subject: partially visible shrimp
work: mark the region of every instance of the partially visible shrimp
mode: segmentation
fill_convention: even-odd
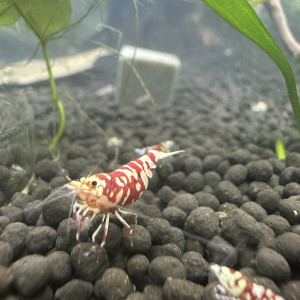
[[[101,223],[92,236],[92,241],[95,245],[95,239],[97,234],[105,223],[103,238],[100,247],[101,249],[105,245],[108,232],[110,213],[113,213],[128,230],[131,239],[132,229],[128,223],[124,220],[120,214],[130,215],[137,218],[136,214],[124,210],[119,207],[135,202],[142,194],[148,186],[149,179],[150,179],[156,166],[156,162],[161,159],[184,152],[184,150],[167,153],[155,150],[150,150],[147,154],[135,160],[130,162],[116,170],[110,173],[102,173],[81,178],[79,181],[71,180],[68,185],[76,189],[76,193],[79,198],[73,205],[73,219],[79,219],[79,225],[77,237],[79,241],[79,236],[82,229],[82,224],[87,217],[91,220],[99,213],[103,214]]]
[[[140,149],[141,148],[135,148],[134,151],[139,155],[143,155],[150,151],[151,150],[155,150],[163,152],[170,152],[173,146],[174,146],[174,142],[171,140],[167,140],[158,144],[150,146],[145,147]]]
[[[220,283],[214,289],[214,295],[216,300],[286,300],[282,297],[277,295],[270,289],[264,287],[264,286],[256,284],[252,282],[245,276],[240,272],[232,269],[225,266],[221,266],[217,264],[211,264],[210,269],[217,277]]]

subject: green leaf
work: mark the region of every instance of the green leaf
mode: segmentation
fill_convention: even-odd
[[[28,28],[36,33],[40,38],[45,39],[49,36],[58,32],[64,29],[68,24],[70,20],[71,8],[70,0],[16,0],[15,5],[24,19]]]
[[[13,5],[12,1],[0,1],[0,26],[8,26],[12,25],[17,22],[17,21],[20,17],[19,13],[17,11]]]
[[[270,58],[274,61],[282,73],[284,77],[288,91],[290,101],[292,106],[299,131],[300,131],[300,109],[297,92],[294,74],[292,69],[287,59],[265,27],[249,3],[245,0],[201,0],[212,9],[220,16],[237,30],[255,43],[268,54]]]

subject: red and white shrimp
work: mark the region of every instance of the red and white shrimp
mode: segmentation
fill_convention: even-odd
[[[221,266],[217,264],[211,264],[210,268],[218,278],[220,284],[214,288],[214,295],[216,300],[284,300],[284,298],[280,296],[275,294],[272,290],[264,287],[264,286],[256,284],[252,282],[245,276],[241,272],[237,271],[225,266]]]
[[[145,147],[140,149],[141,148],[135,148],[134,151],[139,155],[143,155],[150,151],[151,150],[155,150],[163,152],[170,152],[173,146],[174,146],[174,142],[171,140],[167,140],[158,144],[150,146]]]
[[[130,162],[116,170],[110,173],[101,173],[82,178],[78,181],[71,180],[68,185],[76,189],[76,193],[79,198],[73,205],[73,218],[79,220],[79,226],[77,236],[78,240],[84,219],[89,217],[91,221],[99,212],[103,214],[102,222],[92,236],[92,241],[95,245],[95,237],[105,222],[103,238],[100,248],[104,247],[106,240],[108,230],[110,213],[113,213],[129,231],[130,238],[132,234],[131,226],[121,217],[120,213],[130,215],[136,218],[136,214],[124,210],[119,207],[135,202],[147,188],[149,180],[152,176],[154,170],[156,166],[156,162],[161,159],[184,152],[184,150],[167,153],[154,150],[150,150],[147,154],[135,160]]]

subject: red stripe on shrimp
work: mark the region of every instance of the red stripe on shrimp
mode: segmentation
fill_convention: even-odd
[[[169,153],[159,152],[161,151],[151,150],[148,153],[134,161],[132,161],[116,170],[110,173],[102,173],[90,176],[86,178],[81,178],[80,181],[71,181],[69,185],[76,188],[76,192],[80,200],[75,202],[73,208],[74,216],[82,222],[86,218],[93,218],[96,214],[100,213],[104,214],[103,220],[92,236],[93,243],[95,243],[95,237],[100,230],[102,225],[105,224],[105,228],[100,248],[105,245],[108,228],[109,218],[109,213],[114,213],[116,216],[129,231],[130,236],[132,232],[131,228],[119,213],[131,215],[137,218],[136,214],[122,210],[121,207],[125,205],[130,204],[139,199],[139,198],[148,186],[149,181],[152,177],[156,162],[160,159],[184,152],[185,151],[177,151]],[[79,237],[81,225],[79,227],[77,236]]]

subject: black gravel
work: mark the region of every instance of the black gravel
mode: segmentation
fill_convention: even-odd
[[[71,86],[83,109],[109,136],[117,136],[124,141],[116,158],[114,149],[106,147],[106,140],[95,127],[82,117],[70,103],[66,103],[67,125],[65,133],[57,148],[58,158],[54,160],[43,137],[48,136],[53,120],[48,117],[51,105],[48,101],[46,88],[39,90],[40,107],[36,105],[36,125],[34,131],[38,140],[36,151],[35,178],[29,186],[29,193],[11,192],[11,187],[17,181],[10,167],[22,157],[21,149],[0,154],[0,296],[9,299],[117,299],[137,300],[166,299],[211,299],[214,283],[208,283],[208,269],[210,263],[222,264],[244,272],[251,280],[272,289],[288,299],[299,299],[300,289],[299,271],[300,263],[300,164],[298,133],[290,124],[291,110],[287,103],[274,103],[270,90],[263,98],[271,109],[266,112],[252,112],[249,104],[241,103],[247,93],[240,81],[247,80],[236,76],[226,83],[227,76],[208,73],[208,77],[183,75],[176,87],[174,105],[156,110],[146,104],[137,104],[132,107],[119,107],[112,97],[97,98],[93,92],[99,86],[91,84],[85,95],[82,86],[62,80],[61,85]],[[167,139],[174,140],[177,149],[185,149],[187,153],[159,162],[147,192],[136,202],[125,208],[138,214],[137,226],[132,217],[124,217],[133,229],[132,239],[117,218],[111,217],[106,246],[100,250],[103,228],[96,237],[96,246],[91,243],[91,236],[101,221],[102,215],[98,214],[91,223],[83,228],[78,243],[76,236],[79,222],[71,219],[72,192],[64,186],[67,182],[65,173],[75,180],[90,173],[108,172],[137,157],[132,149],[157,143]],[[288,154],[286,161],[279,161],[273,149],[277,136],[284,136]],[[281,130],[274,125],[280,118]],[[233,80],[237,80],[237,84],[231,85]]]

